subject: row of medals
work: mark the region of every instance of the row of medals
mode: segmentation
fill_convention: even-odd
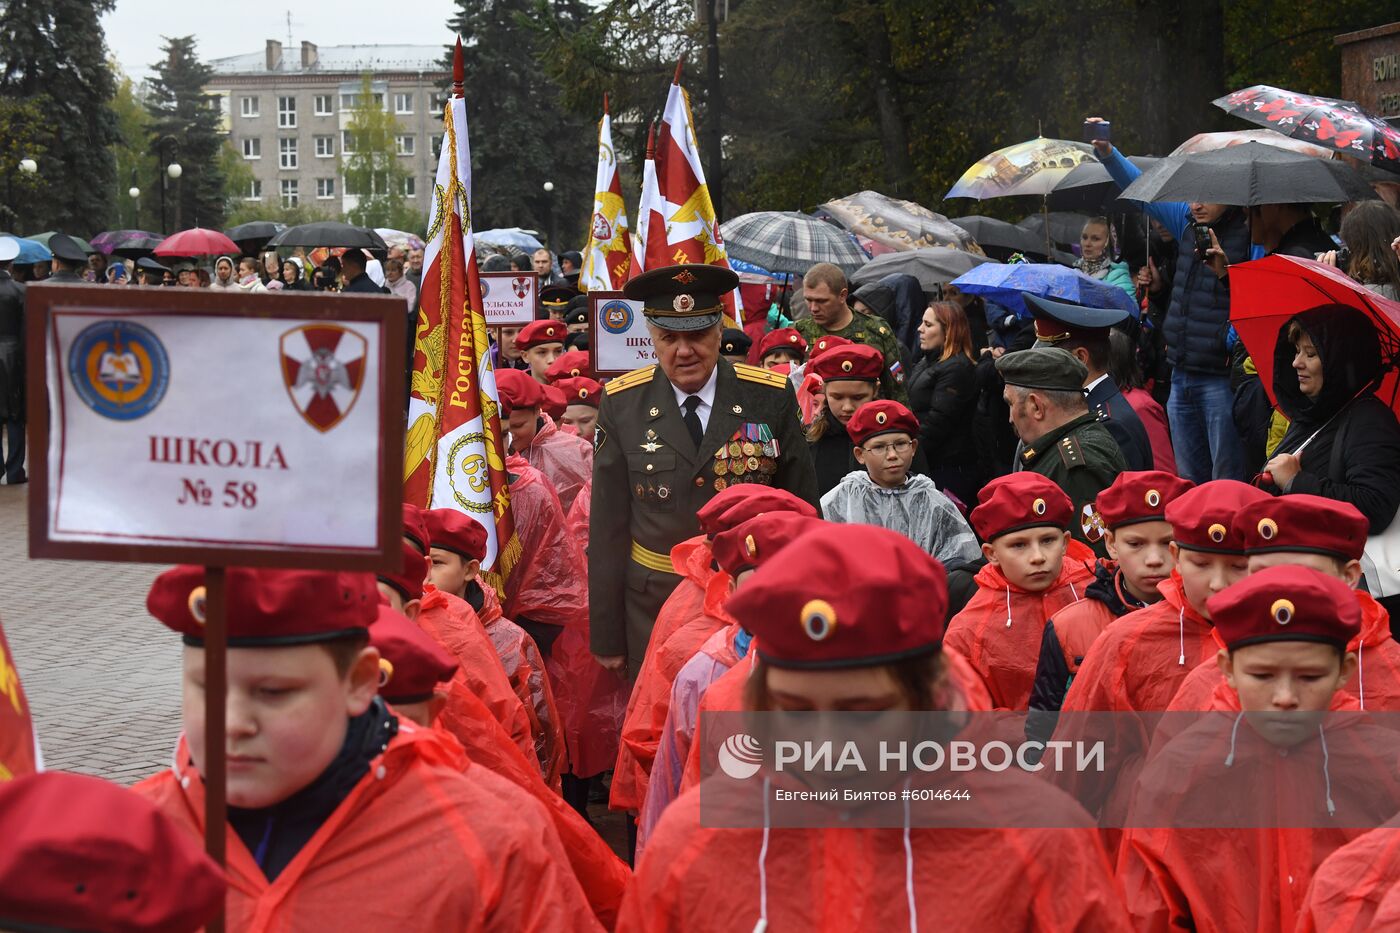
[[[764,442],[731,440],[728,444],[720,447],[715,456],[713,470],[717,477],[714,484],[715,490],[724,490],[730,481],[726,480],[726,476],[738,477],[748,473],[764,472],[770,474],[776,471],[777,443],[773,440]]]

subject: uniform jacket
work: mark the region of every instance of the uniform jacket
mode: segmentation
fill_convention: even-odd
[[[609,382],[600,410],[595,445],[589,548],[589,580],[592,651],[601,656],[626,655],[634,673],[644,654],[657,611],[680,579],[675,573],[638,563],[630,550],[633,543],[664,559],[674,545],[700,532],[695,512],[718,491],[735,482],[757,482],[782,488],[815,505],[818,499],[814,472],[803,434],[795,396],[786,377],[720,358],[714,403],[698,450],[686,428],[670,382],[658,366],[637,370]]]
[[[1101,491],[1109,486],[1128,467],[1117,441],[1092,413],[1086,413],[1026,444],[1020,451],[1016,468],[1040,473],[1053,481],[1071,498],[1076,513],[1069,529],[1075,538],[1089,545],[1099,557],[1108,557],[1101,535],[1091,537],[1085,526],[1084,508],[1091,505]]]
[[[1090,410],[1109,431],[1117,442],[1128,469],[1134,471],[1147,471],[1155,468],[1152,447],[1145,427],[1135,410],[1121,392],[1112,378],[1108,377],[1100,380],[1085,396]]]

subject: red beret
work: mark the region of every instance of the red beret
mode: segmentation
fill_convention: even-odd
[[[863,344],[853,343],[828,350],[810,364],[808,371],[817,374],[826,382],[847,380],[879,382],[884,366],[883,356],[879,350]]]
[[[1067,530],[1073,517],[1073,503],[1057,484],[1039,473],[1023,471],[998,477],[985,485],[979,494],[979,505],[971,511],[970,519],[975,531],[986,542],[1000,536],[1033,527],[1053,527]]]
[[[387,606],[380,606],[378,616],[370,628],[371,643],[380,652],[381,682],[379,693],[389,704],[423,702],[431,697],[437,685],[452,678],[459,664],[434,639],[406,617]]]
[[[600,404],[603,388],[600,383],[586,376],[559,379],[555,385],[565,394],[569,405],[581,404],[597,408]]]
[[[569,403],[567,398],[561,389],[554,385],[542,385],[541,389],[543,398],[541,407],[543,411],[555,420],[562,416]]]
[[[816,522],[782,551],[782,559],[766,563],[726,601],[726,610],[757,639],[756,648],[763,661],[774,666],[815,669],[880,665],[935,651],[940,647],[947,601],[946,575],[943,566],[902,534],[870,525]]]
[[[421,552],[425,554],[431,547],[431,534],[425,519],[424,510],[418,506],[411,503],[403,503],[403,536],[418,545]]]
[[[828,334],[820,337],[811,345],[809,355],[809,362],[815,360],[824,353],[837,347],[854,345],[852,340],[837,336]]]
[[[0,928],[108,931],[194,931],[202,928],[222,909],[225,887],[223,872],[204,852],[199,839],[136,792],[97,778],[62,772],[45,772],[0,783],[0,839]]]
[[[571,350],[560,355],[546,370],[546,377],[550,383],[557,383],[563,379],[573,377],[589,377],[591,373],[589,354],[585,351]]]
[[[1361,611],[1353,590],[1338,578],[1308,567],[1283,565],[1268,568],[1249,576],[1208,599],[1207,606],[1214,626],[1227,648],[1234,649],[1256,643],[1276,641],[1311,641],[1328,643],[1343,648],[1361,631]]]
[[[1295,494],[1267,498],[1247,505],[1236,513],[1232,526],[1233,536],[1242,542],[1242,548],[1247,553],[1307,552],[1333,556],[1344,561],[1361,559],[1369,532],[1369,522],[1353,505],[1332,499],[1304,494]]]
[[[562,321],[548,320],[535,320],[520,330],[515,341],[515,346],[518,351],[523,351],[538,346],[553,343],[563,344],[567,336],[566,326]]]
[[[272,647],[331,640],[363,632],[374,619],[378,598],[373,576],[367,573],[228,567],[225,574],[227,637],[229,647]],[[192,642],[202,643],[206,618],[205,569],[201,566],[181,565],[158,575],[147,597],[147,607],[151,615]]]
[[[812,518],[818,517],[818,511],[813,505],[785,490],[754,483],[740,483],[729,486],[715,495],[696,512],[701,531],[712,538],[719,533],[766,512],[792,512]]]
[[[1244,550],[1243,539],[1232,527],[1235,514],[1247,505],[1270,498],[1268,494],[1250,485],[1233,480],[1223,479],[1206,482],[1189,490],[1170,503],[1166,511],[1166,520],[1173,526],[1173,537],[1178,547],[1211,553],[1242,554]]]
[[[861,406],[846,425],[846,430],[855,446],[864,446],[865,441],[882,434],[903,432],[917,439],[920,423],[910,410],[899,402],[888,400],[876,400]]]
[[[538,408],[542,406],[544,398],[542,385],[527,372],[522,370],[506,369],[495,372],[500,404],[507,414],[518,408]]]
[[[432,539],[432,547],[454,552],[469,560],[483,560],[486,555],[488,535],[484,525],[462,512],[451,508],[425,510],[424,517]]]
[[[402,549],[402,567],[398,574],[379,574],[377,579],[392,587],[402,595],[405,601],[421,599],[429,564],[427,556],[418,552],[412,544],[405,539]]]
[[[1165,521],[1165,510],[1168,504],[1193,487],[1192,483],[1167,472],[1153,471],[1122,472],[1111,485],[1099,493],[1095,501],[1095,508],[1102,519],[1105,528],[1112,529],[1130,524],[1154,521]]]
[[[711,546],[715,563],[730,576],[759,567],[819,519],[794,512],[781,511],[763,513],[715,535]]]
[[[807,342],[795,328],[782,328],[768,333],[760,340],[757,358],[761,361],[770,353],[781,351],[795,354],[800,361],[805,358],[807,347]]]

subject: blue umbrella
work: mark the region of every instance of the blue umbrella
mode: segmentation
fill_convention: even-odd
[[[986,263],[972,269],[950,282],[964,293],[977,295],[1006,307],[1022,317],[1031,317],[1021,296],[1022,292],[1096,308],[1125,310],[1137,318],[1140,309],[1130,296],[1120,288],[1091,277],[1079,271],[1056,264],[1002,264]]]
[[[31,239],[17,238],[19,252],[14,262],[18,264],[34,264],[40,262],[52,260],[52,253],[46,246]]]

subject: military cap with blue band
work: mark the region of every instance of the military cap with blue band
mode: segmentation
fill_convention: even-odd
[[[663,329],[675,331],[699,331],[712,327],[721,320],[724,308],[720,298],[739,285],[738,276],[731,269],[701,264],[683,264],[650,270],[629,281],[623,292],[628,299],[643,301],[643,312],[648,322]]]

